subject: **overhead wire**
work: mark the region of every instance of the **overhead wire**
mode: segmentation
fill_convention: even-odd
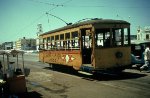
[[[24,27],[20,30],[19,31],[19,32],[23,32],[25,30],[27,30],[25,29],[32,25],[40,19],[45,16],[45,13],[42,14],[42,15],[37,18],[29,24]],[[55,4],[52,4],[52,6],[55,6],[46,12],[49,12],[57,8],[57,7],[61,7]],[[68,0],[62,3],[62,5],[63,5],[73,0]],[[36,1],[34,0],[29,0],[32,1]],[[49,5],[50,5],[50,4],[49,3]]]
[[[56,16],[49,13],[51,11],[60,6],[57,6],[51,9],[45,13],[47,15],[48,21],[48,25],[50,23],[49,16],[50,15],[54,17],[60,18]],[[73,0],[68,0],[62,3],[63,7],[64,5],[64,4],[68,3]],[[65,23],[67,24],[66,20]],[[60,20],[62,20],[61,18]],[[64,20],[63,19],[63,21],[64,21]],[[50,25],[49,26],[50,28]]]
[[[63,5],[63,7],[84,7],[82,8],[86,7],[84,8],[88,7],[87,8],[91,7],[92,9],[92,7],[94,8],[98,7],[96,8],[100,7],[103,8],[101,7],[112,8],[150,8],[150,6],[116,6],[102,5]]]
[[[57,6],[66,7],[105,7],[109,8],[107,7],[112,8],[112,7],[115,8],[144,8],[142,7],[146,8],[150,8],[150,6],[111,6],[107,5],[109,6],[105,5],[69,5],[59,4],[49,3],[41,1],[35,0],[27,0],[30,1],[34,2],[48,5],[53,6],[59,7]],[[69,0],[69,1],[70,1],[71,0]]]
[[[103,6],[99,5],[64,5],[67,3],[73,0],[68,0],[64,2],[61,4],[48,3],[46,2],[35,0],[27,0],[30,1],[34,2],[48,5],[53,6],[54,6],[54,7],[47,11],[46,12],[46,13],[44,13],[29,24],[24,27],[19,31],[22,31],[26,29],[26,28],[32,25],[40,19],[46,15],[44,14],[48,13],[53,10],[59,7],[108,7],[113,8],[111,7],[115,8],[113,7],[120,8],[142,8],[139,6],[131,6],[133,7],[129,6],[124,7],[126,6],[122,7],[124,6],[107,6],[101,5]],[[145,6],[145,8],[150,8],[150,6]],[[48,18],[48,23],[49,23],[49,19]],[[46,16],[48,17],[48,15]]]
[[[56,7],[60,6],[64,6],[61,4],[57,4],[44,2],[35,0],[27,0],[30,1],[38,3],[44,4],[52,6],[58,6]]]

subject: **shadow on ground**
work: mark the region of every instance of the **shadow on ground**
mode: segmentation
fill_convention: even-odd
[[[28,92],[21,94],[17,94],[18,98],[43,98],[41,94],[35,91],[31,91],[33,92]],[[17,97],[13,97],[13,94],[12,97],[9,98],[15,98]]]
[[[116,80],[120,80],[133,79],[139,78],[147,76],[146,74],[142,74],[141,72],[141,74],[137,73],[126,72],[122,72],[118,74],[111,74],[107,73],[109,74],[103,73],[99,73],[91,77],[94,79],[101,81],[105,81]]]
[[[132,79],[139,78],[147,76],[146,74],[142,73],[137,73],[127,72],[115,73],[111,74],[113,73],[102,73],[104,72],[97,73],[93,75],[88,75],[79,73],[76,71],[72,69],[67,67],[68,68],[64,67],[66,68],[57,68],[53,69],[49,67],[45,67],[44,69],[51,70],[59,72],[68,74],[77,76],[82,78],[83,79],[89,80],[92,81],[98,80],[99,81],[106,81],[115,80],[119,80]]]

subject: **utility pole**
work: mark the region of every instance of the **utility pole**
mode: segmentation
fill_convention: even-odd
[[[36,46],[37,51],[39,51],[40,40],[39,36],[41,36],[39,35],[43,33],[42,23],[41,25],[40,22],[37,26],[38,33],[37,31],[37,33]]]

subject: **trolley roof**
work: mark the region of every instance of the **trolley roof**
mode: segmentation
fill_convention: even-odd
[[[92,24],[90,25],[99,24],[131,24],[128,22],[123,20],[119,20],[105,19],[100,19],[96,18],[94,19],[93,19],[81,22],[70,25],[65,26],[60,28],[49,31],[42,34],[40,35],[45,35],[51,33],[53,33],[68,29],[77,27],[85,25],[89,25]]]

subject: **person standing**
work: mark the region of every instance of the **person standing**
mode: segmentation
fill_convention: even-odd
[[[3,70],[2,69],[3,67],[1,61],[0,62],[0,78],[2,78],[3,74]]]
[[[147,69],[149,73],[150,71],[150,47],[148,45],[145,50],[144,56],[145,64],[139,68],[141,69],[139,70],[142,70]]]

